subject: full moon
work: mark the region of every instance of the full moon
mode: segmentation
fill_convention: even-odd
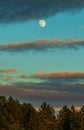
[[[41,27],[45,27],[46,25],[46,21],[44,20],[39,20],[39,24]]]

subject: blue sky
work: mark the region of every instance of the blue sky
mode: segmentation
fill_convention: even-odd
[[[84,19],[83,17],[84,11],[79,11],[81,12],[67,13],[62,13],[57,15],[57,14],[54,16],[48,17],[50,18],[45,18],[46,22],[47,22],[47,26],[44,28],[40,28],[39,24],[38,23],[40,19],[36,20],[33,20],[19,23],[19,22],[8,24],[0,24],[1,41],[1,43],[6,43],[17,42],[32,41],[43,38],[59,38],[63,39],[75,37],[76,38],[83,38],[84,30],[84,29],[80,28],[84,25]]]
[[[1,11],[0,18],[3,18],[0,22],[0,95],[12,96],[21,100],[22,101],[31,102],[35,105],[39,105],[44,101],[48,102],[55,106],[55,105],[59,104],[60,106],[65,105],[72,105],[70,104],[79,105],[83,105],[84,95],[84,57],[84,12],[83,8],[80,4],[76,7],[76,3],[72,2],[74,6],[71,7],[71,2],[67,7],[65,4],[65,11],[58,11],[53,13],[54,6],[51,7],[46,5],[46,8],[50,9],[50,12],[48,12],[45,10],[42,11],[42,7],[36,8],[30,10],[31,18],[28,12],[25,12],[25,14],[17,15],[14,11],[18,12],[19,7],[17,6],[16,10],[12,10],[13,13],[6,14],[2,17],[3,13]],[[46,22],[46,26],[42,28],[39,25],[39,20],[43,18]],[[6,3],[9,8],[6,9],[7,11],[11,11],[10,4]],[[29,19],[24,20],[25,17],[27,13]],[[32,8],[32,3],[28,5]],[[5,5],[3,6],[3,10],[5,10]],[[33,17],[33,13],[36,11],[35,15]],[[78,10],[79,6],[82,10]],[[58,4],[59,7],[63,5]],[[21,4],[21,10],[23,7]],[[68,7],[69,11],[66,11]],[[33,4],[35,2],[32,0]],[[39,11],[41,13],[36,13]],[[75,11],[74,8],[77,8]],[[82,4],[83,6],[84,0]],[[45,9],[44,5],[43,9]],[[45,15],[45,11],[46,11],[46,15]],[[42,16],[39,15],[42,14]],[[19,5],[20,6],[21,2]]]

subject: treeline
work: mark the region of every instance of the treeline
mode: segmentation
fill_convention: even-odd
[[[65,106],[59,111],[58,115],[55,115],[55,111],[53,107],[52,107],[48,104],[44,102],[40,107],[38,111],[29,103],[25,103],[21,104],[18,100],[16,100],[11,97],[10,96],[7,100],[5,96],[0,96],[0,130],[84,130],[84,106],[82,107],[81,107],[80,111],[77,111],[74,106],[69,107]]]

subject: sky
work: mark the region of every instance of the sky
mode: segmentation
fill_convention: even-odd
[[[71,105],[80,106],[84,105],[84,0],[39,0],[0,0],[0,94],[8,97],[11,96],[18,99],[22,102],[31,102],[34,106],[38,107],[43,102],[47,102],[56,107],[66,105],[70,106]],[[42,19],[46,22],[46,26],[42,27],[39,25],[39,21]]]

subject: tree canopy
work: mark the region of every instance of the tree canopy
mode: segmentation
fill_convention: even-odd
[[[55,111],[53,107],[49,104],[45,102],[43,102],[38,111],[34,108],[32,104],[28,103],[25,103],[21,104],[16,98],[16,100],[11,97],[8,98],[8,99],[4,96],[0,96],[0,130],[84,130],[84,107],[83,105],[79,111],[75,110],[77,109],[72,105],[71,107],[67,107],[66,105],[61,109],[57,115],[56,116]]]

